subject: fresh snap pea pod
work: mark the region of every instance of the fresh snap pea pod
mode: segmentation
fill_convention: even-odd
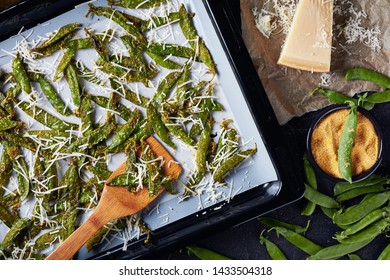
[[[114,148],[123,143],[127,140],[134,131],[136,127],[136,125],[140,120],[142,116],[139,110],[135,109],[132,116],[124,126],[115,133],[112,141],[108,147],[107,147],[109,150]]]
[[[263,232],[259,237],[261,246],[262,245],[265,245],[267,251],[272,260],[287,260],[286,256],[284,254],[277,245],[268,239],[264,236],[263,237]]]
[[[146,8],[152,8],[160,5],[166,2],[166,0],[119,0],[108,0],[108,4],[111,5],[115,6],[119,6],[131,9]]]
[[[131,35],[135,37],[137,41],[141,44],[147,44],[146,40],[137,27],[138,26],[136,26],[130,23],[129,25],[129,19],[121,12],[115,9],[107,7],[100,7],[92,5],[94,4],[89,4],[89,12],[91,12],[99,16],[103,16],[107,18],[112,20],[119,25]]]
[[[373,239],[370,239],[363,242],[359,242],[350,244],[338,244],[326,247],[319,251],[315,254],[306,258],[309,260],[325,260],[336,259],[357,251],[372,242]]]
[[[161,56],[150,52],[146,52],[149,57],[153,60],[160,66],[167,69],[174,70],[181,69],[182,67],[181,65],[170,60],[166,57]]]
[[[365,98],[365,102],[368,102],[374,104],[386,103],[390,101],[390,90],[383,90],[385,91],[381,91],[372,93]]]
[[[306,183],[312,188],[316,190],[317,190],[317,181],[316,176],[314,170],[309,161],[307,157],[307,154],[305,153],[303,158],[304,166],[304,171]],[[310,200],[300,214],[308,216],[312,215],[315,210],[316,206],[317,205],[313,202],[311,201]]]
[[[99,36],[95,35],[93,32],[86,28],[84,28],[84,30],[88,36],[94,48],[102,59],[109,61],[109,52],[104,43]]]
[[[352,235],[366,228],[366,227],[379,220],[389,216],[389,208],[385,207],[381,209],[377,209],[368,214],[360,220],[357,222],[353,224],[348,226],[345,230],[341,232],[336,234],[336,239],[340,242],[344,239],[351,235]]]
[[[389,200],[390,192],[388,191],[386,192],[379,193],[371,196],[358,204],[351,206],[347,208],[343,212],[339,213],[334,216],[334,222],[338,225],[349,225],[354,223],[360,220],[368,214],[374,210],[379,208]]]
[[[88,134],[85,136],[79,138],[71,144],[68,146],[67,151],[69,153],[81,151],[92,147],[102,141],[108,138],[114,129],[115,129],[116,125],[115,123],[106,123],[92,131]]]
[[[68,84],[70,90],[73,103],[77,108],[79,108],[81,104],[81,89],[78,78],[78,73],[77,69],[72,62],[70,62],[65,69],[64,76],[64,77]]]
[[[350,183],[352,183],[352,164],[351,155],[357,128],[358,117],[357,114],[357,110],[356,106],[350,103],[352,106],[349,113],[345,123],[343,129],[338,150],[338,168],[343,179],[344,179]]]
[[[32,107],[29,103],[22,101],[18,103],[19,108],[21,109],[28,115],[34,119],[38,122],[52,129],[57,130],[62,132],[70,130],[76,130],[78,129],[78,125],[72,123],[66,122],[50,114],[44,110],[36,106]]]
[[[378,257],[378,260],[390,260],[390,244],[388,245],[387,245],[383,251],[382,251]]]
[[[305,190],[304,197],[315,204],[318,205],[328,208],[339,208],[340,206],[338,202],[334,199],[333,198],[322,193],[316,190],[307,184],[305,184]]]
[[[374,70],[369,69],[365,68],[354,68],[348,70],[345,75],[345,79],[348,80],[362,80],[372,82],[382,87],[386,88],[390,88],[390,77],[387,76]]]
[[[26,68],[19,54],[17,53],[15,58],[12,61],[12,72],[15,79],[20,89],[29,94],[30,93],[32,92],[31,82],[28,76]]]
[[[69,109],[60,97],[59,95],[49,81],[47,81],[43,75],[35,73],[33,76],[34,76],[34,81],[37,81],[40,85],[42,90],[46,97],[49,102],[57,112],[66,116],[68,116],[72,114]]]
[[[358,188],[356,188],[351,190],[343,193],[337,196],[336,199],[338,202],[342,202],[359,196],[364,195],[371,193],[376,193],[386,191],[384,190],[389,189],[384,186],[384,184],[382,183],[371,186]]]
[[[231,260],[231,259],[225,256],[215,252],[208,249],[202,248],[195,245],[191,245],[186,247],[187,251],[202,260]]]
[[[4,189],[7,185],[11,176],[13,169],[13,165],[12,161],[7,152],[5,148],[4,148],[1,155],[0,166],[0,197],[4,197],[3,196],[5,190]]]
[[[339,183],[335,184],[334,189],[334,195],[337,196],[345,192],[352,190],[356,188],[364,187],[368,187],[374,185],[380,184],[380,183],[384,184],[386,183],[388,179],[384,177],[374,174],[361,181],[355,182],[351,184],[347,183]]]
[[[217,70],[216,69],[216,65],[204,41],[198,34],[184,5],[182,4],[179,10],[179,15],[180,19],[179,23],[184,36],[185,36],[189,43],[195,51],[196,54],[200,61],[204,63],[208,68],[210,73],[216,74]]]
[[[213,178],[215,182],[223,182],[225,177],[231,170],[235,168],[247,158],[252,156],[257,152],[257,148],[256,146],[253,148],[238,152],[222,162],[219,167],[215,170],[213,174]]]
[[[153,102],[149,102],[146,109],[147,119],[154,132],[157,134],[162,141],[172,148],[175,149],[175,145],[172,141],[170,137],[169,131],[164,124],[161,119],[161,116],[157,108],[157,105]]]
[[[337,91],[326,89],[320,87],[316,87],[312,92],[312,94],[316,94],[317,93],[323,95],[328,98],[328,99],[334,103],[339,104],[345,104],[349,102],[352,102],[356,104],[357,105],[358,100],[354,98],[350,97],[343,93]]]
[[[153,98],[155,100],[159,103],[164,102],[162,101],[166,100],[167,96],[174,86],[182,74],[182,71],[173,71],[175,72],[171,72],[165,76],[159,84],[157,88],[157,90]]]
[[[145,51],[148,52],[156,54],[162,56],[169,56],[169,55],[186,58],[189,59],[194,59],[195,55],[195,51],[193,49],[186,47],[178,45],[172,44],[149,43],[145,48]]]
[[[274,227],[273,230],[275,230],[278,235],[282,235],[285,239],[298,248],[304,252],[310,255],[313,255],[323,249],[323,247],[317,244],[300,234],[294,231],[281,227]]]
[[[12,225],[12,226],[5,236],[0,246],[0,250],[4,250],[10,247],[13,243],[16,238],[20,235],[22,231],[28,227],[31,223],[31,220],[28,218],[21,218]]]
[[[190,137],[188,133],[185,131],[183,127],[178,124],[174,123],[170,118],[169,116],[163,113],[161,114],[161,118],[163,122],[172,135],[173,135],[185,143],[191,146],[196,146],[196,141]]]
[[[77,23],[71,23],[61,27],[47,40],[42,43],[42,44],[32,50],[37,50],[45,48],[51,45],[60,40],[69,34],[74,34],[77,29],[81,26],[81,24],[76,22]]]
[[[303,234],[308,230],[309,224],[309,223],[304,227],[297,225],[292,224],[270,217],[263,216],[258,218],[259,222],[271,228],[276,227],[281,227],[294,231],[298,233],[303,233]]]
[[[375,222],[367,227],[356,233],[351,235],[346,238],[342,239],[339,240],[340,243],[349,244],[357,243],[362,242],[369,240],[371,240],[379,235],[384,232],[386,228],[388,228],[390,224],[390,220],[387,218],[385,218]]]

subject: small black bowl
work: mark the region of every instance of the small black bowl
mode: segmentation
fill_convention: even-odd
[[[317,118],[312,123],[308,132],[306,146],[308,158],[311,164],[315,170],[325,178],[331,181],[338,182],[347,182],[346,180],[332,176],[320,168],[314,158],[311,147],[311,140],[314,129],[319,123],[321,120],[330,114],[338,110],[344,109],[348,109],[350,107],[347,105],[331,105],[323,110]],[[357,110],[371,121],[375,129],[378,136],[378,156],[376,161],[371,168],[362,173],[352,177],[352,182],[357,182],[362,180],[366,178],[372,174],[378,168],[382,161],[383,155],[383,133],[380,126],[374,116],[370,112],[363,108],[359,107],[358,106]]]

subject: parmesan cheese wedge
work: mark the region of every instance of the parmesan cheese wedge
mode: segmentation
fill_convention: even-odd
[[[292,23],[279,59],[278,64],[294,68],[314,72],[330,72],[332,37],[333,7],[333,0],[300,0],[295,14]]]

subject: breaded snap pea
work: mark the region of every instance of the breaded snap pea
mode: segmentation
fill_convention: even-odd
[[[256,146],[253,148],[238,152],[225,160],[221,163],[219,167],[215,170],[213,174],[213,178],[215,182],[223,182],[225,177],[231,170],[235,168],[247,158],[254,155],[257,151],[257,147]]]
[[[216,65],[211,55],[211,54],[202,38],[198,36],[198,34],[184,5],[183,3],[179,8],[180,26],[183,34],[186,38],[192,47],[195,51],[196,55],[202,63],[203,62],[208,68],[210,73],[216,74],[217,70],[216,69]]]
[[[164,57],[150,52],[146,52],[149,57],[153,60],[160,66],[167,69],[174,70],[181,69],[182,67],[181,65],[172,61],[167,58],[169,57]]]
[[[211,128],[210,124],[206,124],[200,136],[197,146],[196,154],[195,158],[196,166],[197,171],[201,174],[205,174],[207,170],[207,158],[211,140],[210,132],[211,134]]]
[[[0,164],[0,197],[2,197],[5,191],[4,189],[7,185],[11,176],[13,168],[13,164],[11,159],[8,154],[5,148],[4,148],[1,155]]]
[[[150,101],[146,109],[147,119],[154,132],[158,135],[161,140],[169,146],[175,149],[175,145],[172,141],[170,137],[169,131],[164,124],[161,119],[161,116],[157,108],[157,103]]]
[[[0,131],[5,131],[13,128],[21,124],[23,124],[19,121],[15,121],[7,117],[4,117],[0,118]]]
[[[74,66],[73,62],[70,62],[65,69],[64,76],[64,77],[68,84],[70,90],[73,103],[77,108],[79,108],[81,104],[81,89],[78,78],[78,71],[76,67]]]
[[[28,227],[31,223],[31,220],[28,218],[21,218],[15,222],[5,236],[0,246],[0,250],[4,250],[10,247],[13,243],[16,238],[20,235],[22,231]]]
[[[60,79],[61,75],[69,64],[76,54],[76,50],[71,48],[67,48],[69,49],[66,49],[60,61],[57,66],[57,68],[54,75],[53,81],[56,81]]]
[[[90,40],[94,48],[97,52],[101,58],[107,61],[109,60],[109,52],[104,43],[99,36],[96,35],[91,31],[86,28],[84,28],[84,29]]]
[[[163,122],[172,135],[173,135],[185,143],[191,146],[196,146],[196,141],[190,137],[188,133],[186,132],[182,126],[173,122],[168,115],[167,115],[163,113],[161,114],[161,118]]]
[[[163,26],[173,23],[177,22],[181,19],[178,12],[172,12],[164,16],[160,17],[158,16],[154,16],[149,19],[142,22],[140,26],[140,30],[143,32]],[[190,13],[188,17],[192,18],[196,15],[194,13]]]
[[[47,47],[53,44],[69,34],[74,33],[81,25],[82,24],[75,22],[77,23],[71,23],[61,27],[47,40],[45,41],[39,46],[33,49],[33,51],[38,51]]]
[[[0,219],[7,227],[11,228],[14,223],[17,219],[17,216],[12,213],[8,211],[7,207],[0,203]]]
[[[132,9],[145,8],[151,8],[159,5],[166,2],[166,0],[146,0],[148,1],[142,0],[108,0],[108,4],[110,5],[119,6]]]
[[[130,136],[132,134],[136,127],[136,125],[140,120],[142,116],[141,117],[141,113],[139,110],[135,109],[132,116],[127,122],[124,126],[123,126],[115,133],[112,141],[108,147],[107,147],[109,150],[114,148],[125,142]]]
[[[63,115],[68,116],[72,114],[71,112],[54,88],[49,81],[47,81],[43,75],[35,73],[33,76],[35,81],[39,83],[42,90],[50,104],[51,104],[56,111]]]
[[[73,33],[70,33],[54,43],[53,43],[46,47],[41,48],[39,47],[34,48],[29,51],[36,56],[34,57],[36,58],[47,57],[62,49],[66,47],[67,43],[71,40],[74,35]]]
[[[50,114],[44,110],[36,106],[32,106],[28,103],[23,101],[18,103],[19,108],[23,110],[25,113],[38,122],[52,129],[57,130],[63,132],[70,130],[76,130],[78,129],[78,125],[72,123],[66,122]]]
[[[13,75],[15,78],[19,87],[25,92],[27,93],[31,93],[32,91],[30,80],[27,73],[26,67],[20,57],[19,53],[17,53],[15,58],[12,61],[12,67]]]
[[[178,45],[172,44],[168,44],[150,43],[145,47],[145,51],[148,53],[153,53],[162,56],[169,56],[169,55],[186,58],[189,59],[194,59],[195,57],[195,52],[193,49],[186,47]]]
[[[3,131],[1,131],[0,134],[0,141],[1,141],[5,140],[9,142],[13,145],[19,147],[23,147],[33,152],[36,152],[36,146],[34,142],[30,139],[26,137],[24,137],[14,133],[10,133]]]
[[[156,92],[152,99],[156,100],[159,103],[164,102],[162,101],[166,100],[167,96],[174,86],[182,74],[182,71],[173,71],[175,72],[171,72],[165,76],[159,84]]]

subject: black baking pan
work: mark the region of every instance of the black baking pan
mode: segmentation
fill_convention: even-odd
[[[202,0],[211,20],[248,105],[250,111],[277,172],[278,181],[255,187],[236,196],[228,203],[222,202],[211,209],[204,209],[199,213],[195,213],[154,231],[148,244],[144,236],[128,245],[125,251],[119,246],[95,254],[92,259],[119,259],[158,258],[158,255],[196,241],[217,231],[239,224],[286,205],[299,199],[303,196],[304,189],[302,171],[291,161],[291,155],[271,106],[240,35],[240,29],[234,18],[230,1],[226,0]],[[0,40],[3,40],[17,33],[23,26],[27,29],[67,11],[83,1],[32,1],[23,2],[0,13]],[[270,188],[270,184],[278,185],[276,191]]]

